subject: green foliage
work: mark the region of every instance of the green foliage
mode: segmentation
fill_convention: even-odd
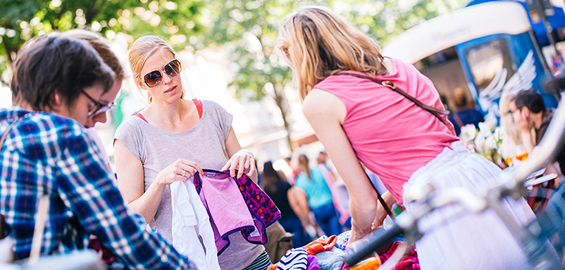
[[[214,1],[208,2],[212,9],[217,11],[213,16],[214,23],[206,36],[206,40],[223,47],[232,62],[232,69],[237,75],[232,85],[236,87],[238,96],[254,100],[261,99],[265,94],[263,90],[266,83],[272,83],[276,89],[282,89],[290,78],[289,68],[281,64],[274,50],[275,41],[278,34],[278,27],[282,21],[283,16],[295,9],[297,6],[295,1],[267,0],[244,1],[240,0],[228,0],[224,2]]]
[[[233,83],[237,90],[238,96],[253,99],[260,99],[265,95],[264,86],[270,82],[278,92],[289,82],[291,77],[289,68],[281,63],[277,54],[273,50],[279,27],[285,15],[305,5],[315,5],[326,6],[340,14],[353,24],[376,39],[383,45],[394,36],[421,22],[441,14],[461,7],[465,0],[406,0],[402,1],[394,0],[361,1],[355,0],[302,1],[298,0],[189,0],[184,1],[150,0],[0,0],[0,73],[7,69],[13,61],[18,50],[25,41],[35,36],[56,30],[63,31],[75,28],[85,28],[97,31],[111,39],[119,32],[126,34],[129,43],[139,36],[150,34],[161,36],[170,42],[176,50],[199,50],[211,45],[221,46],[233,62],[232,67],[237,75]],[[1,76],[2,83],[8,83],[6,76]]]
[[[39,35],[49,33],[55,30],[64,31],[76,28],[84,28],[99,32],[109,39],[113,39],[118,31],[126,34],[129,42],[140,36],[150,34],[157,35],[171,41],[171,45],[179,50],[187,48],[186,44],[190,44],[189,49],[198,44],[202,49],[203,44],[189,43],[190,37],[197,35],[203,30],[200,11],[205,3],[199,0],[177,1],[156,0],[152,1],[144,0],[46,0],[0,0],[0,40],[2,44],[0,51],[0,73],[8,69],[16,58],[16,54],[20,47],[29,39]],[[0,78],[4,84],[8,83],[7,75]]]

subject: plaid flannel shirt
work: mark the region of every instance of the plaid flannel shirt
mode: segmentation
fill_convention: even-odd
[[[5,216],[8,229],[7,234],[16,240],[15,253],[21,259],[29,256],[39,199],[45,195],[49,196],[50,205],[42,242],[41,255],[87,248],[88,234],[93,234],[116,255],[128,268],[139,269],[196,269],[193,263],[181,255],[159,235],[146,226],[126,205],[119,191],[112,181],[113,176],[101,157],[100,151],[88,136],[84,128],[73,120],[44,112],[29,112],[17,107],[0,110],[0,135],[18,117],[22,117],[10,130],[0,152],[1,165],[0,170],[0,213]]]

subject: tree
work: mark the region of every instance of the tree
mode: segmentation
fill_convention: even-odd
[[[157,35],[169,40],[175,49],[185,49],[189,43],[189,49],[193,47],[203,48],[203,43],[198,43],[197,35],[202,31],[203,27],[201,23],[202,17],[200,12],[205,2],[193,0],[173,2],[162,0],[149,1],[145,0],[74,0],[70,1],[52,0],[0,0],[0,40],[3,46],[0,50],[0,72],[10,68],[17,56],[17,52],[24,42],[36,36],[54,31],[64,31],[75,28],[83,28],[99,32],[108,38],[113,39],[118,32],[126,33],[129,43],[133,42],[134,37],[149,34]],[[1,79],[4,84],[8,84],[9,78],[3,75]]]
[[[290,80],[290,71],[287,66],[281,65],[277,55],[274,50],[275,41],[278,34],[278,27],[283,16],[293,10],[296,6],[294,1],[266,0],[249,1],[235,0],[228,0],[224,2],[212,1],[208,3],[212,9],[217,11],[213,16],[214,23],[205,39],[223,47],[227,52],[233,64],[233,71],[237,74],[231,85],[236,87],[236,96],[253,100],[261,100],[266,94],[273,99],[279,108],[282,116],[285,130],[290,134],[290,124],[287,116],[289,111],[284,92],[284,88]],[[289,145],[292,150],[292,144],[288,135],[287,137]],[[267,84],[269,88],[265,88]]]

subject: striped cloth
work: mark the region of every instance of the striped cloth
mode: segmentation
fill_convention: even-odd
[[[303,248],[296,248],[291,250],[279,260],[276,270],[306,270],[308,265],[308,259],[306,250]]]
[[[250,265],[243,269],[246,270],[265,270],[271,265],[271,261],[266,251],[263,251]]]

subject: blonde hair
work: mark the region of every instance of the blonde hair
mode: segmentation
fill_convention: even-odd
[[[301,153],[298,157],[298,165],[299,169],[303,171],[307,174],[308,178],[308,179],[312,181],[311,173],[310,171],[309,160],[306,155],[302,154]]]
[[[116,80],[121,80],[125,78],[125,74],[122,66],[118,58],[114,53],[107,42],[100,34],[90,31],[79,29],[74,29],[62,33],[62,36],[64,36],[88,42],[97,52],[107,66],[109,66],[116,75]]]
[[[137,85],[143,83],[143,79],[140,73],[148,58],[150,58],[153,54],[159,50],[164,50],[171,53],[176,58],[176,54],[172,47],[165,41],[161,38],[156,36],[143,36],[135,41],[132,45],[129,51],[128,56],[132,72],[133,78]],[[152,98],[148,91],[148,102],[152,103]],[[184,90],[181,95],[181,99],[184,98]]]
[[[515,144],[521,144],[522,140],[520,134],[520,133],[511,113],[509,113],[509,106],[512,100],[513,100],[517,93],[513,92],[505,93],[501,96],[499,103],[499,108],[501,113],[500,124],[504,129],[507,135],[513,140]]]
[[[327,10],[317,7],[306,7],[290,15],[282,25],[277,42],[277,48],[289,62],[294,71],[298,86],[301,99],[305,98],[308,93],[315,85],[331,75],[343,70],[362,72],[373,76],[386,74],[386,69],[383,64],[383,57],[376,42],[355,28],[347,24],[345,20]]]

